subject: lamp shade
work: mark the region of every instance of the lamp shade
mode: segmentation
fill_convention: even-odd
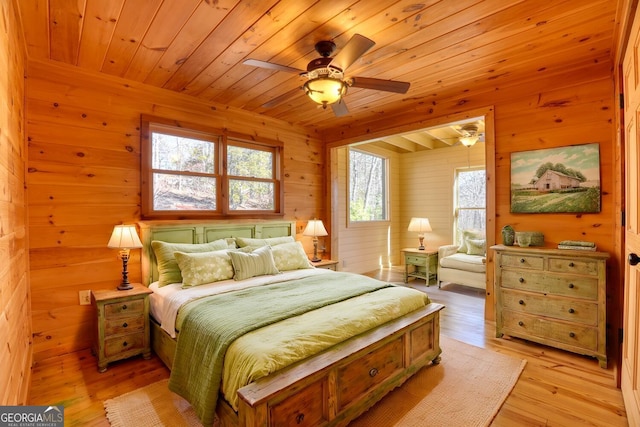
[[[108,248],[129,249],[142,248],[143,246],[139,238],[134,225],[116,225],[113,231],[110,239],[108,243]]]
[[[419,218],[415,217],[411,219],[408,230],[409,231],[421,233],[433,231],[427,218]]]
[[[321,220],[314,219],[309,221],[303,233],[304,236],[311,236],[315,237],[320,236],[327,236],[328,234]]]

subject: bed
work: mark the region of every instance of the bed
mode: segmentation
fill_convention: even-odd
[[[386,284],[363,276],[310,267],[300,242],[295,242],[296,224],[291,221],[162,221],[140,222],[143,283],[154,290],[151,299],[153,350],[171,370],[170,388],[189,400],[205,425],[238,426],[329,426],[346,425],[423,367],[440,361],[439,330],[439,312],[444,306],[429,301],[425,295],[408,288]],[[181,276],[167,268],[167,253],[174,255],[172,268],[179,267]],[[256,263],[269,274],[256,273]]]

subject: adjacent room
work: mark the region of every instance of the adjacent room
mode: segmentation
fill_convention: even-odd
[[[392,1],[188,0],[8,0],[0,3],[0,104],[0,251],[6,258],[0,268],[0,414],[39,410],[53,425],[332,426],[493,425],[640,426],[640,311],[638,305],[640,234],[637,113],[640,109],[640,9],[630,0],[542,2],[531,0]]]

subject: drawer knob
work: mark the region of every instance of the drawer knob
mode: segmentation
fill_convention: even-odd
[[[572,339],[573,338],[575,337],[575,333],[574,332],[570,332],[569,335]]]
[[[301,413],[296,416],[296,422],[297,424],[301,424],[304,420],[304,415],[305,414]]]
[[[523,300],[519,300],[519,304],[522,305],[524,305],[524,301]]]
[[[369,372],[369,376],[373,378],[374,377],[379,373],[377,372],[379,372],[377,368],[372,368]]]
[[[570,266],[568,267],[573,267],[576,265],[572,262],[571,261],[568,265]]]
[[[567,286],[570,288],[574,288],[574,284],[572,283],[571,283]]]
[[[521,258],[520,261],[520,263],[525,263],[525,259],[523,258]]]
[[[122,310],[126,310],[127,309],[127,305],[125,304],[123,304],[122,309]]]
[[[628,261],[631,266],[636,266],[640,261],[640,257],[638,257],[638,255],[634,253],[630,253],[628,257]]]
[[[123,347],[127,347],[128,345],[128,344],[125,340],[122,345]]]
[[[567,311],[572,314],[576,311],[572,308],[571,308]]]
[[[524,283],[525,279],[521,277],[518,279],[520,283]]]
[[[128,323],[124,322],[126,323],[123,323],[122,327],[124,328],[128,327]]]
[[[524,325],[523,321],[519,321],[518,324],[519,326],[523,326]]]

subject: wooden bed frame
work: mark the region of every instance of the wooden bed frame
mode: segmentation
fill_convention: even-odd
[[[219,399],[216,412],[222,426],[344,426],[371,407],[389,392],[403,383],[425,365],[439,363],[441,351],[439,343],[439,311],[445,306],[432,303],[427,306],[344,342],[316,355],[241,388],[238,392],[240,402],[237,414],[224,399]],[[139,223],[143,245],[142,265],[143,283],[147,286],[157,279],[156,261],[150,245],[152,239],[180,243],[205,243],[222,238],[233,237],[265,238],[295,235],[295,221],[256,221],[247,222],[235,221],[231,222],[161,221]],[[152,320],[152,349],[171,370],[177,343]]]

